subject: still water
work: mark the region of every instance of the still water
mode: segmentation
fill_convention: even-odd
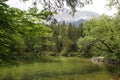
[[[118,66],[108,66],[101,64],[96,64],[91,62],[90,59],[81,58],[75,57],[71,57],[67,58],[63,57],[58,57],[60,58],[55,58],[55,61],[49,62],[39,62],[28,64],[24,64],[17,66],[0,67],[0,80],[119,80],[120,76],[120,67]]]

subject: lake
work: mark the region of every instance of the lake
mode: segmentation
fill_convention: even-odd
[[[101,63],[99,64],[92,63],[90,59],[75,57],[58,57],[54,58],[53,56],[54,61],[48,62],[37,62],[26,64],[25,63],[18,66],[14,66],[0,67],[0,80],[119,80],[120,74],[120,67],[118,66],[110,66],[112,65],[107,66]]]

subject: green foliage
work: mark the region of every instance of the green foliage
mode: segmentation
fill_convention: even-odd
[[[39,17],[37,13],[34,14],[32,14],[36,11],[37,12],[37,10],[25,12],[15,8],[11,8],[7,5],[4,3],[0,3],[0,34],[0,60],[4,61],[2,62],[6,61],[8,62],[13,60],[14,61],[18,60],[18,56],[24,56],[24,53],[27,52],[31,52],[35,53],[36,52],[40,52],[42,45],[52,45],[50,41],[47,40],[51,37],[51,29],[47,27],[43,24],[41,22],[42,19],[41,19],[39,14]],[[41,16],[43,16],[42,14]]]
[[[56,11],[59,6],[60,10],[64,4],[64,1],[54,0],[52,2],[56,4],[54,5],[50,5],[52,0],[46,1],[48,0],[43,0],[43,4],[44,8],[41,12],[38,10],[36,6],[38,2],[37,1],[39,0],[35,0],[34,5],[35,6],[31,8],[27,11],[21,11],[20,9],[12,8],[5,4],[6,0],[1,0],[0,3],[0,63],[13,62],[21,59],[28,59],[32,60],[36,57],[41,56],[41,52],[42,53],[49,51],[53,51],[56,55],[57,52],[61,52],[61,54],[66,56],[70,55],[74,55],[73,54],[69,54],[69,52],[77,52],[78,50],[78,45],[83,56],[89,57],[93,55],[97,56],[98,55],[103,55],[111,59],[118,60],[120,61],[120,35],[119,37],[120,31],[120,23],[119,25],[120,17],[120,10],[118,13],[116,17],[112,18],[104,15],[102,16],[98,19],[93,19],[89,21],[88,21],[84,24],[80,24],[80,26],[78,27],[74,27],[76,26],[71,24],[67,25],[66,25],[64,21],[63,24],[53,25],[49,27],[42,23],[42,20],[50,19],[50,17],[54,14],[56,14]],[[74,12],[77,6],[83,7],[86,4],[90,4],[91,0],[87,0],[83,1],[79,0],[64,0],[67,4],[72,10]],[[111,6],[115,5],[116,1],[112,0],[111,5],[110,3]],[[117,6],[118,8],[119,10],[119,6]],[[119,2],[116,3],[119,4]],[[23,0],[26,1],[28,0]]]
[[[78,45],[81,50],[85,50],[85,52],[87,47],[89,50],[88,53],[90,54],[99,55],[110,56],[108,57],[114,59],[118,60],[120,59],[119,55],[120,51],[119,52],[120,48],[120,38],[119,33],[120,35],[120,28],[119,21],[115,16],[114,18],[103,15],[100,18],[96,19],[92,19],[88,21],[85,23],[83,28],[84,32],[83,31],[84,37],[80,38],[78,42]],[[91,45],[91,47],[88,48],[89,45]]]
[[[65,55],[66,56],[70,55],[70,52],[77,52],[78,51],[77,40],[80,39],[78,38],[82,36],[82,25],[79,26],[81,27],[74,27],[76,26],[71,24],[67,25],[66,24],[64,21],[63,24],[53,25],[50,26],[51,29],[53,33],[51,40],[55,45],[54,46],[52,51],[55,52],[59,52],[62,54],[60,55]]]
[[[0,44],[1,42],[0,47],[1,47],[0,50],[0,58],[4,60],[15,59],[14,55],[17,55],[15,54],[14,53],[15,52],[18,50],[18,46],[20,41],[17,41],[18,39],[23,40],[20,38],[20,34],[17,32],[16,28],[20,27],[19,26],[19,24],[17,24],[19,21],[18,17],[21,17],[21,13],[22,11],[17,10],[19,9],[9,8],[6,4],[2,3],[4,4],[0,4],[0,10],[1,8],[0,15]],[[12,54],[9,53],[13,53],[13,55],[12,57]],[[11,57],[6,57],[9,56]]]

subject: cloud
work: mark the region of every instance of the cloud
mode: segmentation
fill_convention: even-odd
[[[103,14],[112,15],[118,11],[115,9],[116,8],[109,10],[111,9],[107,9],[109,8],[105,5],[107,4],[106,0],[93,0],[93,4],[91,5],[87,5],[80,10],[84,10],[96,12],[100,14]]]

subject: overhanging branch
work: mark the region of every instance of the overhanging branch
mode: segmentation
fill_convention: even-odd
[[[112,53],[114,53],[114,52],[110,46],[102,40],[100,39],[96,39],[99,41],[108,48],[107,52],[108,51]]]

